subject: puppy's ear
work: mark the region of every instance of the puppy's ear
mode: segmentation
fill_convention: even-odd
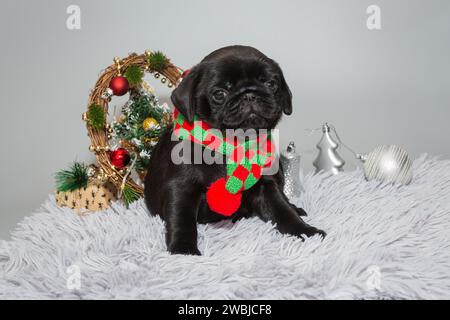
[[[201,71],[199,67],[200,66],[196,66],[185,76],[179,85],[174,90],[171,95],[171,100],[174,105],[185,118],[192,123],[196,108],[195,103],[195,91],[200,78]]]
[[[288,115],[292,114],[292,94],[286,82],[282,71],[280,67],[276,64],[277,70],[278,68],[279,82],[280,80],[277,96],[278,102],[282,109],[285,114]]]

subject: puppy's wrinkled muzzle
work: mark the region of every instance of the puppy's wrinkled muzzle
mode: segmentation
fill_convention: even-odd
[[[254,102],[256,99],[256,95],[254,93],[250,92],[245,94],[244,95],[243,100],[246,101],[250,102]]]

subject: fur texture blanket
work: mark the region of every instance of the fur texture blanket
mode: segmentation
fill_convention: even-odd
[[[323,242],[319,237],[310,238],[303,242],[296,238],[279,234],[271,224],[253,219],[199,226],[199,247],[203,256],[184,256],[167,254],[165,246],[163,222],[157,217],[150,217],[142,201],[136,202],[128,209],[116,202],[106,211],[81,217],[69,209],[56,207],[53,196],[34,214],[24,219],[12,234],[12,241],[0,241],[0,299],[60,299],[307,299],[450,299],[450,161],[432,158],[425,155],[414,161],[414,178],[409,186],[396,186],[365,180],[361,170],[332,176],[307,174],[301,178],[305,191],[298,203],[310,214],[304,219],[329,233]]]

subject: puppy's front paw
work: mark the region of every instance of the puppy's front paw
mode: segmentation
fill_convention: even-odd
[[[200,256],[201,254],[196,245],[189,244],[183,243],[175,243],[177,244],[173,244],[168,247],[168,251],[172,254],[195,255],[196,255]]]
[[[309,226],[303,230],[302,234],[306,235],[307,237],[311,237],[315,235],[319,235],[323,240],[326,236],[326,233],[322,230],[319,229],[312,226]]]
[[[303,210],[305,209],[295,206],[297,205],[291,204],[292,208],[296,211],[299,216],[307,216],[307,213]]]
[[[315,235],[319,235],[323,239],[325,238],[326,234],[324,231],[314,227],[307,224],[303,224],[301,225],[292,226],[288,228],[286,229],[288,230],[279,230],[283,233],[293,235],[303,240],[304,240],[304,236],[309,237],[311,237]]]

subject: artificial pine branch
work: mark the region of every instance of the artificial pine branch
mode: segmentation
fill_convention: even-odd
[[[104,129],[106,121],[106,117],[105,113],[103,109],[100,105],[96,104],[93,104],[89,106],[87,114],[88,121],[91,126],[95,129],[100,129],[98,130]]]
[[[138,193],[133,189],[127,185],[125,185],[122,193],[123,200],[127,208],[128,208],[130,204],[138,200],[140,197],[139,193]]]
[[[73,191],[87,186],[89,179],[88,172],[88,168],[85,164],[78,162],[74,162],[72,166],[67,170],[62,170],[56,173],[55,176],[57,190],[61,192]]]
[[[169,62],[169,59],[160,51],[155,51],[157,52],[152,52],[148,57],[148,61],[150,69],[154,71],[158,71],[160,72],[164,70],[167,66]]]
[[[133,66],[128,67],[124,75],[127,79],[130,85],[133,86],[139,85],[142,81],[144,74],[143,70],[140,67],[136,66],[133,65]]]

